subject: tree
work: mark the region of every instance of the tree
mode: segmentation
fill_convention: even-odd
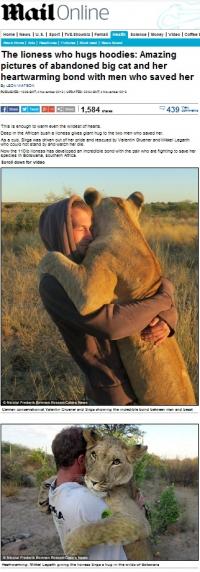
[[[140,429],[138,425],[132,424],[100,424],[96,425],[92,425],[91,427],[98,431],[100,433],[104,435],[105,434],[111,435],[115,437],[120,438],[130,444],[133,444],[138,441],[139,438],[140,442],[143,438],[144,432]]]
[[[69,198],[73,193],[74,192],[72,188],[70,187],[64,186],[62,192],[60,193],[55,193],[51,191],[49,193],[45,194],[45,198],[47,203],[52,203],[57,202],[66,198]]]

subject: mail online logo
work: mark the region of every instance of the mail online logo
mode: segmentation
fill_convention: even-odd
[[[29,21],[33,20],[37,21],[40,20],[44,21],[48,20],[52,21],[57,18],[61,20],[108,20],[109,16],[109,10],[103,6],[102,8],[90,7],[82,4],[77,7],[72,8],[66,4],[62,4],[55,9],[54,4],[45,5],[47,3],[43,3],[40,9],[33,7],[27,10],[25,8],[23,4],[19,3],[16,4],[12,3],[10,4],[4,4],[1,6],[3,10],[3,19],[7,21],[10,20],[16,21],[18,20],[22,21],[25,20]]]

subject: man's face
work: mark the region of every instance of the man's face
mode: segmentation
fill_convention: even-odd
[[[81,256],[84,256],[90,243],[93,239],[91,230],[92,224],[92,212],[84,210],[78,207],[74,207],[71,214],[73,231],[74,240],[76,245],[77,251]]]

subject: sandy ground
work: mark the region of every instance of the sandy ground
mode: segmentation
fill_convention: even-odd
[[[2,556],[11,554],[15,554],[23,556],[62,556],[63,552],[53,523],[51,515],[47,515],[40,512],[37,506],[38,489],[34,488],[22,488],[16,497],[2,498],[2,539],[15,535],[16,537],[21,534],[31,534],[28,539],[7,544],[2,549]]]
[[[16,497],[2,498],[2,539],[9,538],[23,534],[31,535],[27,538],[6,544],[2,549],[2,558],[9,559],[15,556],[24,558],[37,556],[63,558],[62,550],[51,516],[46,515],[41,513],[37,507],[37,489],[22,488]],[[160,536],[157,543],[154,547],[155,560],[177,560],[181,561],[194,560],[198,560],[198,500],[197,491],[191,488],[177,487],[176,490],[177,497],[181,504],[183,511],[179,524],[172,525],[169,531],[165,534]],[[148,501],[148,491],[144,491],[146,495]]]

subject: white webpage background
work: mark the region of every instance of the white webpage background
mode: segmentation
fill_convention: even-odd
[[[193,154],[156,154],[139,156],[135,159],[133,155],[122,153],[120,166],[150,166],[199,167],[199,138],[198,115],[151,115],[153,106],[146,115],[136,113],[128,115],[117,113],[110,117],[92,115],[81,117],[70,115],[60,117],[56,114],[42,115],[2,114],[2,123],[12,125],[11,130],[18,131],[17,125],[36,125],[60,123],[84,125],[98,123],[103,131],[127,130],[142,131],[163,131],[167,137],[190,139]],[[199,35],[200,21],[200,0],[187,0],[174,2],[167,0],[150,1],[146,0],[124,2],[116,0],[108,2],[104,1],[103,5],[108,7],[111,15],[109,21],[101,25],[97,23],[96,30],[153,30],[170,32],[195,30]],[[199,53],[198,48],[176,48],[178,56],[176,62],[170,62],[170,73],[175,73],[177,64],[182,73],[196,75],[192,82],[182,84],[177,82],[160,84],[148,84],[148,90],[145,86],[145,82],[126,84],[127,94],[121,95],[116,94],[114,103],[126,105],[147,104],[159,106],[161,104],[199,104]],[[103,413],[99,410],[91,409],[89,413],[87,409],[78,412],[63,407],[48,411],[48,423],[78,423],[119,422],[119,412],[116,413],[105,407]],[[73,31],[94,29],[94,22],[68,22],[67,24],[57,20],[53,23],[36,22],[12,23],[2,22],[2,32],[38,31],[53,32],[57,30]],[[197,422],[198,410],[179,413],[174,411],[151,413],[143,411],[133,414],[122,409],[120,413],[120,422],[143,422],[143,423],[168,421],[175,423]],[[6,99],[2,94],[2,105],[14,104],[66,104],[66,99],[60,94],[52,94],[43,99],[40,94],[25,94],[16,100],[14,94],[8,93]],[[27,407],[27,412],[3,410],[1,418],[3,423],[39,423],[44,421],[42,407],[37,409],[37,413]],[[45,159],[45,166],[58,167],[90,166],[91,156],[85,157]],[[180,569],[199,570],[199,562],[154,562],[155,567],[176,570]],[[119,157],[104,154],[96,155],[91,166],[119,166]],[[67,98],[67,104],[102,103],[102,96],[95,97],[82,93],[81,98],[76,95]],[[47,563],[4,563],[0,566],[9,569],[17,566],[24,570],[31,565],[35,567],[44,566],[48,568]],[[50,568],[68,567],[67,563],[48,564]],[[40,2],[28,0],[26,7],[41,6]],[[84,568],[85,564],[72,563],[69,568]],[[123,82],[117,82],[117,89],[125,90]],[[85,82],[83,89],[91,89],[91,82]],[[112,566],[122,568],[122,563],[113,563]],[[128,568],[134,567],[134,563],[127,563]],[[110,104],[110,96],[103,103]],[[70,88],[77,89],[74,81]],[[103,4],[97,0],[93,5]],[[136,567],[141,567],[141,563],[135,563]],[[149,51],[157,48],[144,48]],[[176,51],[174,47],[168,51]],[[104,568],[112,567],[106,564]],[[15,164],[7,166],[15,167]],[[44,47],[39,50],[45,51]],[[15,51],[20,51],[18,47]],[[45,416],[47,421],[47,411]]]

